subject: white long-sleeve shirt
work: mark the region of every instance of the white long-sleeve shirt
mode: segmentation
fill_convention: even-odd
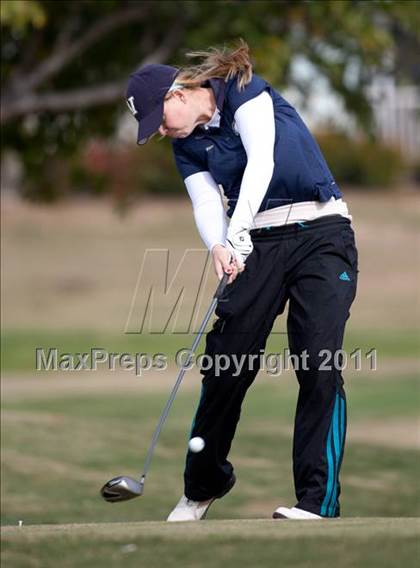
[[[284,205],[257,213],[264,198],[272,177],[274,164],[275,124],[273,104],[270,95],[265,91],[241,105],[234,115],[234,128],[239,135],[247,155],[247,163],[242,180],[238,200],[229,225],[229,231],[249,230],[266,226],[278,226],[295,222],[312,220],[323,215],[339,214],[351,219],[346,205],[342,200],[332,197],[330,201],[323,203],[312,201]],[[186,187],[192,202],[195,220],[200,236],[210,251],[216,244],[226,245],[227,220],[219,187],[208,170],[190,175],[185,180]],[[217,126],[220,118],[217,110],[206,126]]]

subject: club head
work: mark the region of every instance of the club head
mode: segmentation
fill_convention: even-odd
[[[143,489],[143,483],[127,476],[118,476],[107,482],[101,489],[100,493],[104,500],[108,502],[118,502],[132,499],[142,495]]]

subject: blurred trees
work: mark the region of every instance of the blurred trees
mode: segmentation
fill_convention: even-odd
[[[93,0],[62,1],[58,0],[1,1],[2,100],[1,114],[2,147],[17,150],[24,164],[26,193],[34,198],[53,198],[60,193],[59,185],[67,174],[69,186],[83,178],[83,158],[87,142],[93,138],[111,139],[119,120],[127,111],[124,99],[125,86],[130,72],[148,61],[180,65],[185,62],[184,53],[188,50],[229,43],[241,36],[249,43],[257,71],[279,88],[295,86],[305,97],[312,85],[293,73],[292,62],[297,55],[306,59],[328,80],[333,90],[341,96],[347,109],[368,129],[370,122],[370,112],[364,89],[378,71],[410,78],[415,66],[401,64],[401,46],[418,46],[420,25],[420,1],[354,0],[326,1],[274,0],[179,1]],[[147,173],[148,165],[143,160],[144,168],[136,183],[146,183],[153,188],[168,187],[156,171],[156,177]],[[138,157],[141,152],[155,159],[159,153],[168,152],[167,142],[159,143],[164,150],[155,150],[153,140],[147,149],[135,147]]]
[[[316,138],[335,178],[341,183],[349,184],[358,187],[378,188],[382,191],[401,181],[404,174],[404,164],[401,154],[397,149],[379,144],[367,139],[355,139],[344,133],[337,131],[317,132]]]

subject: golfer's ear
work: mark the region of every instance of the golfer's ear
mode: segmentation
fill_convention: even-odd
[[[182,89],[178,89],[174,91],[173,91],[172,95],[180,102],[184,102],[183,103],[187,102],[187,98],[184,91]]]

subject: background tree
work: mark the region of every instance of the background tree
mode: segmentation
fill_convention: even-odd
[[[57,0],[31,1],[4,0],[1,4],[2,102],[1,112],[2,148],[17,149],[23,161],[26,181],[32,187],[31,194],[47,195],[55,181],[48,183],[54,163],[61,164],[74,157],[91,137],[111,137],[122,114],[127,111],[123,98],[128,74],[144,63],[157,62],[177,65],[184,63],[184,51],[213,45],[228,44],[241,36],[249,43],[257,70],[280,88],[294,86],[306,97],[312,86],[293,74],[292,62],[296,56],[303,57],[313,65],[319,74],[327,78],[333,91],[341,96],[347,110],[367,129],[370,125],[370,110],[364,89],[378,72],[395,73],[401,78],[412,77],[412,66],[401,64],[398,46],[404,44],[418,46],[420,25],[419,1],[308,0],[274,1],[270,0],[184,1],[81,0],[70,2]]]

